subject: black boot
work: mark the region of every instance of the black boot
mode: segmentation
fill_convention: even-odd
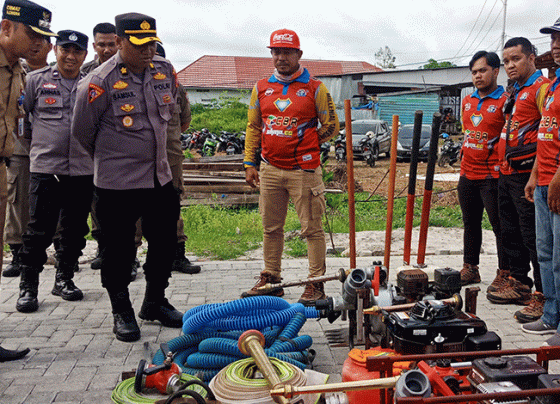
[[[168,284],[155,284],[152,282],[147,282],[145,296],[139,315],[140,319],[151,321],[159,321],[164,327],[181,328],[183,324],[183,313],[175,309],[164,296],[165,289]]]
[[[101,269],[102,263],[102,258],[101,256],[99,247],[98,246],[95,258],[91,261],[91,269],[96,270],[97,270]]]
[[[19,312],[28,313],[38,311],[38,299],[39,269],[23,265],[22,267],[20,283],[20,290],[19,297],[16,303],[16,308]]]
[[[185,255],[185,244],[186,243],[182,242],[177,244],[175,258],[172,265],[172,271],[176,271],[189,274],[195,274],[201,272],[201,266],[192,264]]]
[[[20,275],[21,271],[21,261],[18,254],[22,246],[21,244],[10,244],[10,249],[13,255],[12,262],[6,266],[2,273],[2,276],[7,277],[16,277]]]
[[[114,326],[113,330],[118,340],[126,342],[133,342],[139,340],[141,335],[140,330],[136,321],[130,300],[128,289],[125,289],[120,291],[112,290],[108,290],[109,296],[111,302],[114,320]]]
[[[17,360],[22,358],[27,355],[30,351],[29,348],[20,351],[16,350],[10,350],[3,348],[0,345],[0,362],[3,362]]]
[[[68,301],[77,301],[83,299],[83,292],[73,283],[74,269],[75,263],[70,264],[59,262],[57,268],[54,286],[51,293],[56,296],[59,296]]]

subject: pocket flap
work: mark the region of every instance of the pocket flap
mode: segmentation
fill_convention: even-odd
[[[311,187],[311,191],[314,196],[318,196],[324,194],[326,189],[324,183],[322,183],[318,185],[312,188]]]

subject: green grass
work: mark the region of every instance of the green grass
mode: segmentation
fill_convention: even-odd
[[[186,245],[187,250],[199,256],[225,260],[237,258],[249,250],[258,248],[263,240],[261,218],[257,208],[245,208],[231,209],[196,205],[181,209],[185,225],[185,232],[189,238]],[[369,202],[363,202],[368,197],[368,193],[357,193],[355,199],[356,231],[386,230],[387,201],[374,196]],[[326,232],[330,227],[333,233],[349,233],[347,194],[327,194],[327,214],[324,220]],[[462,227],[462,216],[459,206],[437,207],[431,209],[429,226],[448,227]],[[294,238],[285,243],[285,251],[289,256],[299,257],[307,255],[307,248],[305,240]],[[395,200],[393,229],[403,228],[405,224],[406,198],[399,198]],[[294,207],[290,205],[286,219],[285,232],[301,229]],[[416,198],[414,226],[420,226],[422,198]],[[483,228],[492,229],[485,213]]]

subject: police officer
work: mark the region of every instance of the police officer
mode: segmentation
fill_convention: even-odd
[[[114,55],[117,51],[115,26],[110,23],[98,23],[93,30],[93,41],[92,45],[96,53],[95,57],[92,61],[85,63],[82,67],[82,71],[89,73]]]
[[[7,197],[6,160],[13,152],[12,132],[20,126],[24,113],[22,103],[22,98],[24,87],[24,72],[19,60],[32,50],[36,50],[43,44],[43,36],[51,36],[56,35],[50,30],[51,14],[49,10],[34,3],[26,0],[7,0],[3,6],[0,27],[0,96],[2,100],[0,104],[0,231],[1,246],[3,244],[3,232],[4,228]],[[30,349],[18,351],[5,349],[0,346],[0,362],[18,359],[26,355]],[[2,258],[0,254],[0,269],[2,262]]]
[[[102,257],[101,280],[109,295],[114,317],[114,332],[118,340],[131,342],[140,339],[140,332],[129,297],[130,265],[134,258],[135,250],[134,244],[135,224],[141,216],[144,235],[148,242],[148,253],[144,268],[147,286],[139,317],[146,320],[158,320],[163,326],[182,327],[182,313],[175,309],[165,297],[175,249],[179,199],[173,186],[170,168],[166,155],[167,123],[171,118],[175,102],[177,84],[175,72],[168,61],[155,55],[157,36],[155,19],[139,13],[129,13],[115,16],[118,53],[80,82],[72,125],[72,135],[79,140],[94,159],[95,198],[100,229],[100,244]]]
[[[8,186],[8,199],[5,232],[4,235],[6,244],[8,244],[12,253],[12,260],[2,272],[2,276],[9,277],[16,277],[20,275],[21,269],[21,264],[18,253],[23,244],[22,236],[27,229],[27,225],[29,220],[29,181],[30,173],[29,144],[14,132],[14,151],[10,160],[10,164],[7,168]],[[50,41],[50,37],[44,37],[44,42],[42,47],[29,53],[22,62],[25,71],[27,72],[39,69],[48,65],[47,58],[53,46]]]
[[[24,107],[28,115],[29,125],[26,129],[26,137],[31,137],[30,158],[30,219],[27,231],[23,237],[23,246],[19,254],[21,262],[20,296],[16,304],[16,309],[21,312],[32,312],[38,310],[38,291],[39,275],[47,258],[46,249],[50,245],[60,217],[61,228],[56,279],[51,293],[69,301],[81,300],[84,294],[73,282],[74,268],[85,245],[85,237],[89,231],[87,220],[93,192],[93,161],[77,140],[70,137],[70,125],[78,81],[84,75],[79,71],[87,54],[88,36],[76,31],[59,31],[54,50],[57,64],[30,73],[27,78]]]

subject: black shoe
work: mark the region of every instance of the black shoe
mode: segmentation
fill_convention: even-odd
[[[179,328],[183,327],[183,313],[177,310],[165,299],[160,303],[152,303],[144,301],[138,316],[144,320],[153,321],[158,320],[164,327]]]
[[[57,279],[51,292],[53,295],[62,297],[62,299],[69,301],[77,301],[83,299],[83,292],[74,284],[73,280],[69,279],[70,280]]]
[[[20,282],[20,290],[19,297],[16,303],[16,308],[19,312],[28,313],[38,311],[38,298],[39,270],[26,266],[22,266],[22,270]]]
[[[102,259],[100,255],[100,251],[98,247],[95,258],[92,260],[90,265],[91,269],[96,270],[97,270],[101,269],[102,263]]]
[[[118,340],[126,342],[132,342],[136,341],[140,339],[140,330],[134,315],[134,312],[130,311],[130,312],[117,313],[113,314],[114,318],[114,326],[113,330]]]
[[[20,351],[16,350],[10,350],[3,348],[0,345],[0,362],[3,362],[17,360],[22,358],[27,355],[30,351],[29,348]]]
[[[181,273],[192,274],[196,274],[200,272],[201,272],[201,266],[199,265],[194,265],[185,257],[179,257],[181,258],[176,258],[173,262],[172,267],[172,271],[183,272]]]

